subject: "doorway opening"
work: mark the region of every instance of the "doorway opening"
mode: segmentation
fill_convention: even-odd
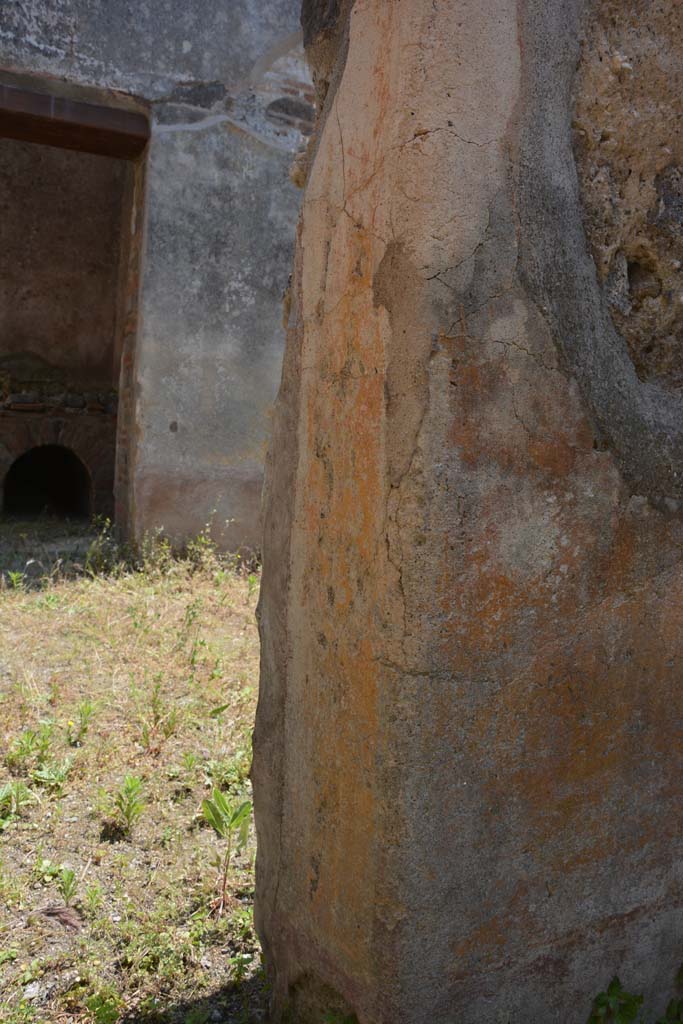
[[[28,518],[45,515],[65,519],[85,519],[90,515],[92,502],[92,486],[88,470],[73,451],[61,445],[41,445],[26,452],[14,461],[4,480],[3,511],[6,516]]]
[[[117,479],[117,437],[126,437],[135,338],[145,152],[150,130],[147,115],[132,102],[118,98],[105,106],[97,94],[58,83],[42,83],[0,71],[0,416],[0,479],[5,478],[4,513],[33,516],[45,511],[54,516],[76,518],[96,514],[114,518],[115,495],[125,505],[127,478]]]

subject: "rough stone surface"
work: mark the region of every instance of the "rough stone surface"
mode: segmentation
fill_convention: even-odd
[[[662,1012],[681,960],[681,607],[680,408],[675,390],[638,379],[624,339],[616,332],[586,236],[573,145],[573,74],[600,10],[575,0],[396,0],[357,0],[335,31],[337,63],[313,70],[328,82],[300,220],[283,378],[266,481],[261,684],[253,772],[258,836],[257,919],[273,981],[273,1019],[313,1023],[328,1009],[356,1014],[360,1024],[582,1024],[594,996],[617,971],[627,988],[645,991],[648,1020]]]
[[[587,233],[600,278],[606,285],[612,319],[626,341],[640,379],[679,388],[683,385],[683,119],[681,104],[683,89],[683,6],[675,0],[653,4],[637,0],[602,0],[595,8],[589,25],[576,84],[575,128]]]
[[[195,534],[211,520],[215,538],[228,547],[259,546],[259,501],[266,441],[282,360],[281,298],[288,281],[299,196],[287,177],[292,158],[309,130],[314,95],[301,52],[298,0],[202,0],[198,2],[151,0],[134,9],[123,3],[92,4],[87,0],[8,2],[0,10],[0,75],[20,74],[39,89],[61,88],[65,78],[72,90],[97,89],[99,102],[116,102],[126,93],[145,105],[152,119],[152,139],[127,208],[135,230],[126,227],[120,293],[123,327],[117,457],[117,521],[135,536],[162,526],[176,541]]]

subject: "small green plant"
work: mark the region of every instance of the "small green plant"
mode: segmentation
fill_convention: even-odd
[[[243,748],[237,750],[231,757],[219,760],[213,759],[206,762],[204,769],[207,782],[222,790],[227,790],[236,795],[244,790],[249,773],[251,761],[249,749]]]
[[[13,1008],[9,1010],[9,1016],[3,1019],[3,1024],[38,1024],[34,1010],[29,1003],[22,998],[19,1003]]]
[[[72,869],[65,866],[61,866],[57,879],[58,888],[66,906],[70,906],[76,893],[77,883],[75,873]]]
[[[17,590],[21,590],[24,588],[25,580],[25,574],[20,571],[14,571],[8,570],[7,575],[11,589]]]
[[[93,524],[99,532],[88,548],[85,560],[85,572],[92,577],[109,573],[113,574],[117,568],[121,567],[125,559],[125,553],[120,547],[113,533],[112,524],[109,519],[97,517]]]
[[[60,762],[45,763],[41,765],[31,773],[33,781],[57,794],[61,793],[67,777],[72,767],[72,759],[67,757]]]
[[[162,527],[145,534],[140,545],[140,557],[142,571],[151,576],[162,575],[173,569],[174,557],[172,546],[168,538],[164,536]]]
[[[140,741],[144,749],[149,752],[158,752],[158,748],[155,744],[151,727],[147,721],[143,721],[140,730]]]
[[[242,952],[237,953],[229,958],[229,963],[232,969],[232,979],[237,984],[241,984],[247,976],[254,960],[254,953]]]
[[[20,816],[24,807],[36,799],[24,782],[19,780],[7,783],[0,787],[0,832],[4,829],[11,820]]]
[[[115,989],[111,986],[106,986],[95,993],[87,999],[86,1005],[91,1014],[95,1024],[116,1024],[120,1017],[122,1001]]]
[[[67,724],[67,741],[70,746],[75,747],[79,747],[87,734],[90,723],[95,709],[93,703],[87,700],[82,700],[79,705],[77,715],[77,721],[69,720]]]
[[[168,739],[176,732],[178,721],[178,712],[176,707],[166,709],[161,693],[161,683],[157,679],[149,696],[149,715],[143,718],[141,722],[141,744],[147,751],[159,753],[161,737]]]
[[[60,866],[53,863],[50,859],[38,856],[32,872],[38,881],[45,885],[51,884],[54,880],[59,878],[61,870]]]
[[[187,560],[191,567],[199,569],[210,569],[217,560],[217,552],[215,543],[211,536],[211,520],[210,520],[196,537],[187,542],[184,553]],[[215,515],[215,510],[211,514],[212,520]]]
[[[37,734],[35,730],[31,729],[26,729],[13,741],[8,752],[5,757],[5,762],[8,768],[12,770],[21,769],[25,767],[26,763],[32,759],[37,747]]]
[[[18,950],[14,948],[8,948],[10,949],[0,950],[0,966],[6,963],[13,962],[18,958]]]
[[[39,959],[35,959],[26,965],[22,965],[23,969],[19,975],[18,980],[21,985],[26,985],[41,977],[43,972],[43,966]]]
[[[42,721],[38,729],[26,729],[14,740],[5,758],[5,763],[10,770],[26,772],[30,763],[41,765],[48,758],[53,729],[53,723],[49,721]]]
[[[85,907],[89,915],[94,917],[102,907],[104,899],[104,895],[102,886],[97,880],[86,887],[84,898]]]
[[[233,849],[238,854],[244,847],[247,841],[252,807],[250,802],[246,801],[238,805],[230,803],[226,796],[218,789],[214,789],[212,799],[205,799],[201,805],[204,818],[227,844],[224,856],[217,854],[214,865],[219,872],[219,888],[220,894],[213,908],[219,917],[223,912],[227,903],[227,887]]]
[[[598,994],[595,998],[588,1024],[630,1024],[636,1021],[643,1002],[643,996],[629,993],[622,987],[619,978],[615,976],[610,982],[606,991]]]
[[[250,601],[254,592],[256,591],[259,585],[259,576],[254,573],[250,573],[247,577],[248,592],[247,595],[247,601]]]
[[[144,801],[142,797],[142,780],[138,777],[127,774],[115,796],[114,802],[121,826],[126,834],[130,834],[134,823],[140,816],[144,807]]]
[[[36,760],[39,765],[44,763],[48,757],[54,726],[51,721],[46,720],[41,722],[36,735],[36,750],[35,752]]]
[[[323,1018],[323,1024],[359,1024],[355,1014],[347,1015],[342,1014],[335,1011],[328,1011]]]
[[[200,762],[199,756],[193,752],[187,752],[183,753],[182,758],[183,769],[188,773],[193,773],[195,769]]]
[[[163,734],[165,739],[169,738],[176,732],[178,721],[178,713],[177,708],[172,708],[163,718],[160,722],[159,726]]]

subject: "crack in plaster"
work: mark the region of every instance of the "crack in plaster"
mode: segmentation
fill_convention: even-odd
[[[411,139],[406,142],[401,144],[399,148],[404,148],[417,140],[436,134],[445,133],[454,137],[464,144],[468,145],[472,145],[478,148],[484,148],[500,141],[498,137],[480,142],[465,137],[456,132],[449,124],[448,128],[444,126],[432,129],[425,129],[416,131]]]

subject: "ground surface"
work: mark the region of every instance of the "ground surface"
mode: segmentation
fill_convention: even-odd
[[[247,847],[232,860],[225,913],[217,915],[216,859],[227,847],[203,819],[200,805],[216,786],[236,801],[249,799],[250,738],[256,697],[258,645],[254,619],[258,576],[236,571],[200,540],[184,560],[172,560],[159,544],[150,545],[144,566],[111,569],[119,553],[81,530],[0,523],[0,881],[0,1020],[5,1024],[24,1022],[153,1022],[256,1021],[262,1019],[264,994],[252,921],[253,829]],[[127,775],[139,780],[141,809],[128,830],[117,799]]]

